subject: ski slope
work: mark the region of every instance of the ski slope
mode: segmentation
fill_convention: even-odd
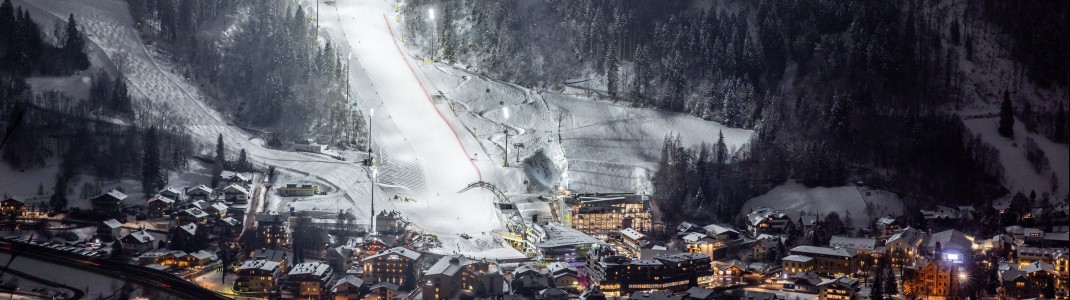
[[[823,218],[830,213],[836,212],[842,220],[850,213],[855,228],[867,228],[872,220],[886,216],[900,216],[903,212],[903,203],[895,194],[885,191],[853,186],[808,188],[791,180],[774,188],[765,194],[748,200],[741,209],[740,215],[744,216],[754,210],[764,207],[773,208],[790,216],[793,221],[798,221],[800,216],[817,214],[819,218]]]
[[[1053,195],[1056,200],[1065,198],[1070,184],[1070,151],[1066,145],[1055,143],[1043,136],[1035,133],[1028,133],[1023,123],[1015,118],[1013,139],[1006,138],[998,134],[998,116],[989,118],[976,118],[964,120],[966,127],[975,135],[980,136],[981,140],[997,149],[999,153],[999,159],[1004,168],[1005,172],[1002,182],[1012,195],[1019,192],[1028,195],[1034,191],[1039,195],[1046,193]],[[1027,136],[1034,139],[1039,149],[1044,152],[1050,163],[1050,168],[1041,172],[1037,172],[1028,161],[1025,148]],[[1053,174],[1057,179],[1057,190],[1053,190],[1052,181]]]

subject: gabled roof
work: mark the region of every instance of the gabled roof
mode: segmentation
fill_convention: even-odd
[[[197,208],[188,208],[190,209],[183,210],[183,212],[193,217],[198,218],[205,218],[209,216],[209,214],[208,214],[202,210]]]
[[[134,242],[143,244],[151,242],[155,240],[155,238],[145,230],[141,230],[139,231],[135,231],[131,232],[123,237],[122,237],[121,241],[125,243],[129,243]]]
[[[231,226],[236,226],[240,224],[240,222],[236,219],[232,217],[229,217],[222,219],[222,223],[223,222]]]
[[[646,237],[646,235],[639,232],[632,228],[627,228],[620,231],[622,235],[630,239],[634,240],[638,240],[642,239]]]
[[[189,253],[189,255],[195,258],[200,259],[212,259],[216,257],[216,255],[210,252],[204,250],[200,250],[200,251]]]
[[[192,223],[180,226],[180,229],[188,233],[192,236],[195,236],[198,228],[196,223]]]
[[[115,200],[120,202],[124,200],[128,197],[127,195],[117,190],[113,189],[108,192],[99,196],[98,196],[93,199],[101,199],[105,197],[112,198]]]
[[[912,227],[909,226],[892,235],[885,244],[890,244],[894,242],[902,242],[908,244],[916,244],[924,239],[925,233]]]
[[[375,255],[369,256],[362,260],[365,261],[381,257],[392,255],[404,256],[412,260],[416,260],[420,258],[422,254],[416,251],[407,248],[401,247],[396,247],[380,252]]]
[[[228,171],[224,171],[220,174],[222,178],[233,179],[238,179],[244,181],[250,181],[249,177],[243,174],[238,172]]]
[[[155,195],[147,200],[146,203],[161,202],[168,204],[172,204],[176,201],[172,199],[162,195]]]
[[[217,202],[209,206],[208,208],[210,208],[220,212],[227,210],[229,208],[226,204]]]
[[[972,250],[973,241],[973,237],[956,230],[947,230],[933,234],[932,234],[928,241],[927,246],[929,248],[935,248],[936,244],[940,243],[942,250],[951,249],[956,249],[966,251]]]
[[[747,215],[747,218],[750,225],[757,226],[763,221],[769,218],[773,218],[778,219],[787,217],[785,213],[769,208],[764,207],[755,210]]]
[[[208,194],[210,195],[213,191],[212,189],[202,184],[195,187],[189,189],[186,193],[189,194],[199,193]]]
[[[806,246],[798,246],[789,250],[793,254],[799,254],[809,256],[820,255],[842,257],[854,257],[857,253],[852,249],[836,249],[824,247]]]
[[[250,192],[246,188],[236,184],[232,184],[230,185],[229,185],[223,189],[225,193],[235,193],[235,192],[243,194],[249,194]]]
[[[813,258],[808,256],[802,255],[790,255],[785,257],[783,257],[782,260],[783,261],[803,262],[802,263],[813,261]]]
[[[331,292],[337,292],[339,287],[343,285],[348,285],[352,287],[359,288],[365,284],[363,280],[357,277],[352,275],[348,275],[343,278],[339,279],[334,285]]]
[[[700,240],[707,238],[707,235],[702,233],[692,232],[682,237],[681,239],[686,242],[691,243],[696,243]]]
[[[390,290],[397,291],[400,287],[396,284],[394,284],[389,282],[383,281],[371,286],[369,289],[372,290],[376,290],[382,288],[384,288]]]
[[[178,189],[171,187],[167,187],[157,192],[160,194],[169,193],[167,194],[181,195],[181,191],[178,190]]]
[[[734,229],[714,224],[713,224],[702,227],[710,234],[717,235],[718,235],[726,233],[734,233],[739,234],[737,233],[739,232]]]
[[[115,229],[120,228],[122,227],[122,223],[119,222],[115,219],[108,219],[110,220],[105,220],[103,223],[104,225],[110,227],[108,228]]]
[[[851,288],[856,287],[859,283],[857,279],[842,276],[837,278],[833,279],[826,280],[820,283],[819,286],[826,286],[833,285],[846,288]]]

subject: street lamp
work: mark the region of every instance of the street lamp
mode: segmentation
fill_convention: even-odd
[[[430,55],[432,64],[434,61],[434,55],[435,51],[434,42],[435,37],[434,30],[434,25],[435,25],[434,21],[435,17],[434,10],[433,8],[429,8],[428,13],[429,11],[429,16],[431,23],[432,26],[430,34],[431,36],[431,51]]]
[[[369,169],[371,185],[369,190],[370,196],[370,208],[369,234],[373,236],[375,235],[375,220],[374,197],[374,190],[376,183],[377,173],[377,169],[375,168],[372,147],[372,123],[371,121],[374,116],[374,108],[369,109],[368,128],[368,157],[365,163]]]
[[[505,124],[509,117],[509,107],[503,107],[503,116],[505,121],[502,122],[503,128],[503,132],[505,135],[505,143],[503,146],[505,153],[503,157],[503,163],[505,167],[508,167],[508,157],[509,137],[509,133],[508,128]]]

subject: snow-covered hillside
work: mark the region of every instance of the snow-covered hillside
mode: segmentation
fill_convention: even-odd
[[[762,207],[773,208],[787,214],[796,222],[802,214],[811,215],[816,214],[821,218],[830,213],[836,212],[841,219],[845,219],[849,211],[855,228],[867,228],[873,218],[879,218],[885,216],[901,216],[903,211],[903,203],[895,194],[885,191],[855,186],[808,188],[796,182],[789,181],[771,190],[765,194],[748,200],[742,207],[740,214],[745,215],[749,212]]]
[[[1056,199],[1061,199],[1067,196],[1070,182],[1070,151],[1066,145],[1052,142],[1042,135],[1027,132],[1023,123],[1017,120],[1014,125],[1014,140],[998,135],[998,117],[969,119],[964,122],[973,135],[980,135],[981,140],[997,149],[999,153],[999,158],[1005,170],[1003,185],[1009,189],[1012,194],[1019,192],[1027,195],[1034,191],[1039,195],[1046,193],[1054,195]],[[1039,173],[1035,170],[1027,159],[1025,146],[1027,137],[1032,138],[1050,162],[1050,169]],[[1056,176],[1059,190],[1052,191],[1052,173]]]

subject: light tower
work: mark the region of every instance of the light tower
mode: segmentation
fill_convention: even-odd
[[[435,32],[435,27],[434,18],[435,20],[434,8],[429,8],[428,13],[429,11],[429,18],[431,22],[432,27],[430,31],[431,39],[431,51],[430,56],[432,64],[434,61],[435,48],[434,44],[435,36],[434,30]]]
[[[503,146],[505,153],[503,157],[503,165],[508,168],[508,159],[509,137],[509,132],[506,123],[509,118],[509,108],[504,106],[502,111],[504,119],[503,124],[503,132],[505,135],[505,142]],[[504,105],[504,102],[501,103]]]

